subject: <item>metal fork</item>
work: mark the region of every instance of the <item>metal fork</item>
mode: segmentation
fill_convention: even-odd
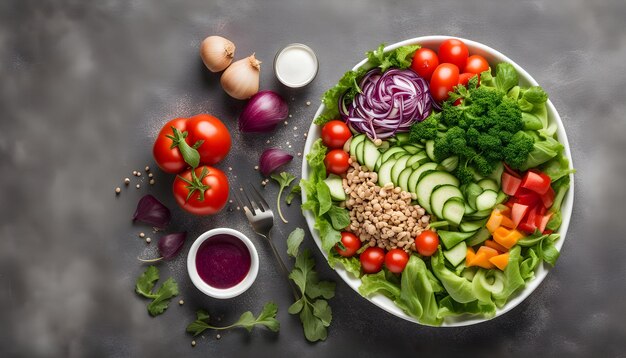
[[[274,221],[274,216],[273,212],[264,198],[252,184],[248,183],[251,190],[247,191],[242,187],[232,190],[237,201],[244,211],[246,216],[254,231],[259,235],[265,238],[269,243],[275,257],[278,262],[281,269],[290,286],[296,300],[301,298],[294,283],[289,277],[289,273],[271,238],[270,234]]]

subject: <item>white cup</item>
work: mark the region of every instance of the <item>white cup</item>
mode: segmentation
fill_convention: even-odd
[[[235,297],[246,291],[254,282],[258,273],[259,263],[258,253],[252,242],[243,234],[238,231],[228,228],[217,228],[208,231],[200,235],[191,246],[187,260],[187,268],[189,276],[194,285],[203,293],[211,297],[221,299],[226,299]],[[227,288],[216,288],[206,283],[200,276],[197,270],[196,261],[198,250],[204,241],[217,235],[228,235],[238,239],[245,244],[249,252],[251,260],[249,271],[242,281],[234,286]]]

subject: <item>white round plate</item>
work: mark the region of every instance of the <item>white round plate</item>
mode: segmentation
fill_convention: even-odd
[[[529,74],[512,60],[501,53],[487,46],[477,42],[465,39],[460,39],[468,46],[470,54],[476,54],[484,56],[493,68],[497,63],[504,62],[511,63],[518,72],[521,86],[539,85]],[[494,318],[502,315],[515,307],[530,295],[540,284],[548,273],[548,267],[544,263],[539,265],[535,273],[535,278],[526,284],[524,289],[520,291],[515,295],[510,297],[508,302],[501,308],[496,311]],[[569,224],[573,206],[574,183],[573,176],[570,174],[571,184],[562,205],[562,224],[558,232],[562,236],[555,244],[558,250],[561,251]],[[416,44],[436,50],[443,41],[453,37],[445,36],[424,36],[403,41],[387,46],[384,51],[392,50],[402,46]],[[547,106],[549,120],[555,122],[558,127],[557,133],[558,139],[565,147],[565,155],[570,161],[570,165],[573,166],[570,149],[565,130],[560,117],[552,103],[548,99]],[[412,322],[419,323],[416,319],[406,314],[389,299],[382,295],[375,295],[367,299],[377,306],[394,315]],[[447,317],[441,326],[447,327],[473,325],[491,319],[478,316],[465,315],[456,317]],[[339,266],[335,270],[342,279],[353,289],[358,293],[358,288],[361,283],[360,279],[355,277]],[[327,259],[327,254],[322,249],[318,232],[314,228],[314,219],[311,211],[305,211],[304,215],[315,242]],[[305,154],[309,152],[313,143],[320,137],[321,127],[311,124],[304,150]],[[308,178],[310,169],[305,156],[302,167],[302,178]],[[325,109],[323,103],[316,112],[315,117],[319,116]],[[352,69],[355,70],[368,62],[365,58]],[[302,202],[306,202],[306,194],[303,190],[302,197]]]

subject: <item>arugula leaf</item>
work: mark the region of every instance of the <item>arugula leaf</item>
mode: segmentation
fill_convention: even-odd
[[[280,331],[280,322],[276,319],[277,311],[277,305],[272,302],[268,302],[263,308],[260,314],[255,318],[251,311],[244,312],[236,322],[228,326],[222,327],[216,327],[209,324],[209,319],[210,317],[207,311],[203,310],[198,310],[196,313],[196,320],[187,326],[186,331],[196,336],[208,329],[220,330],[224,330],[239,327],[244,328],[250,332],[255,326],[263,326],[274,332]]]
[[[280,217],[284,223],[289,223],[284,217],[281,210],[280,200],[283,190],[290,185],[295,178],[292,174],[286,172],[282,172],[279,174],[272,174],[271,177],[273,179],[278,183],[280,187],[277,197],[277,204],[276,202],[278,212]]]
[[[287,197],[286,198],[285,202],[286,200],[287,205],[291,205],[293,199],[301,193],[301,187],[298,185],[294,185],[291,189],[291,190]]]
[[[287,241],[287,247],[288,247],[287,251],[288,255],[293,257],[297,257],[299,247],[303,240],[305,235],[304,230],[300,228],[295,228],[289,235]]]
[[[325,340],[327,336],[327,328],[330,324],[332,319],[332,311],[326,300],[334,297],[335,291],[335,283],[327,281],[320,281],[317,274],[314,270],[315,263],[308,250],[304,250],[302,253],[297,255],[293,269],[289,277],[299,288],[301,296],[289,307],[288,312],[291,314],[298,314],[302,323],[304,332],[306,339],[312,342],[320,340]],[[298,243],[293,242],[288,249],[292,252],[298,253]]]
[[[155,284],[159,279],[159,269],[155,266],[149,266],[146,270],[137,280],[135,289],[136,293],[152,300],[146,308],[151,316],[156,316],[162,313],[166,310],[171,299],[179,294],[178,285],[172,278],[167,279],[154,294],[153,291]]]

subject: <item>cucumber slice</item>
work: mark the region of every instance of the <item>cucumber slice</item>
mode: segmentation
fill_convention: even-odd
[[[451,249],[443,252],[446,259],[455,267],[465,260],[467,252],[467,246],[465,242],[461,242],[455,246]]]
[[[427,140],[425,144],[425,149],[426,153],[430,159],[434,162],[436,162],[434,152],[434,144],[435,144],[434,140]]]
[[[497,198],[498,195],[496,191],[490,190],[486,190],[476,198],[476,208],[478,211],[489,210],[493,208],[496,204]]]
[[[391,179],[395,186],[398,186],[398,180],[401,172],[406,168],[406,164],[408,160],[410,157],[410,155],[407,155],[400,157],[396,162],[391,171]]]
[[[374,171],[378,171],[382,163],[382,153],[377,160],[374,167]]]
[[[334,174],[330,174],[328,178],[324,179],[324,181],[328,187],[330,192],[331,198],[336,201],[343,201],[347,198],[343,187],[342,178]]]
[[[397,133],[395,136],[396,142],[399,144],[408,143],[410,140],[410,134],[407,132],[403,132],[401,133]]]
[[[470,281],[473,281],[474,276],[475,277],[477,270],[478,272],[478,267],[474,266],[475,267],[467,267],[462,271],[460,276]]]
[[[407,191],[408,193],[408,180],[413,170],[412,168],[406,167],[400,174],[398,180],[398,186],[400,186],[401,187],[403,191]]]
[[[436,186],[448,184],[459,187],[459,183],[458,179],[449,173],[442,171],[432,171],[424,174],[418,182],[416,186],[416,193],[419,204],[428,212],[432,214],[432,210],[430,206],[430,199],[432,192]]]
[[[358,163],[362,165],[364,164],[363,157],[363,152],[364,142],[366,141],[360,141],[362,142],[358,143],[355,149],[354,154],[356,156],[357,160]]]
[[[461,231],[466,232],[474,232],[484,227],[487,221],[486,219],[482,219],[484,220],[468,221],[464,221],[460,223],[459,228]]]
[[[450,198],[445,204],[442,212],[445,219],[451,223],[458,225],[461,221],[464,215],[465,208],[465,204],[463,198]]]
[[[484,227],[479,230],[468,240],[467,241],[467,245],[470,246],[475,246],[482,243],[491,237],[491,235],[488,230]]]
[[[406,151],[410,154],[414,154],[420,151],[421,149],[413,145],[407,144],[409,145],[404,145],[403,148]]]
[[[461,261],[459,265],[457,265],[456,269],[455,267],[455,271],[454,271],[457,276],[461,276],[462,273],[464,269],[465,271],[466,266],[465,261]]]
[[[380,149],[385,150],[389,148],[390,146],[390,145],[389,141],[382,141],[381,145],[377,147]]]
[[[440,165],[445,168],[446,171],[450,172],[454,171],[457,167],[459,162],[459,160],[458,156],[453,156],[443,160]]]
[[[429,161],[429,159],[426,154],[425,152],[421,151],[412,155],[408,162],[407,161],[407,166],[413,167],[413,166],[417,164],[416,168],[420,165]]]
[[[427,171],[434,170],[438,167],[436,163],[426,163],[413,170],[413,172],[409,178],[408,185],[409,191],[413,193],[416,193],[416,186],[419,181],[421,174]]]
[[[404,152],[399,152],[392,155],[393,160],[394,159],[398,159],[404,156],[409,155],[411,155],[406,152],[407,151],[402,151]]]
[[[403,148],[399,147],[391,147],[383,153],[382,158],[382,162],[386,162],[389,158],[396,153],[401,152],[405,152]]]
[[[488,177],[492,179],[497,183],[498,187],[501,185],[501,180],[502,174],[504,170],[504,166],[503,166],[502,162],[498,162],[497,166],[496,164],[496,168]]]
[[[485,178],[487,179],[483,179],[477,183],[483,190],[491,190],[497,192],[500,190],[500,189],[497,183],[491,179]]]
[[[476,233],[470,232],[472,233],[465,233],[439,230],[437,232],[443,244],[446,249],[450,249],[452,248],[461,242],[467,239],[472,237]]]
[[[480,186],[474,183],[471,183],[466,186],[465,191],[465,196],[467,200],[467,202],[472,209],[476,210],[476,199],[481,193],[482,195],[483,190]]]
[[[474,220],[478,220],[486,218],[490,216],[492,211],[491,209],[487,209],[489,210],[477,211],[471,214],[465,216],[465,218],[469,221]]]
[[[504,193],[505,192],[499,191],[498,194],[496,201],[496,205],[501,204],[507,200],[508,197],[509,196]]]
[[[475,211],[472,207],[471,208],[467,202],[465,204],[465,215],[470,215],[474,213]]]
[[[363,159],[366,167],[370,170],[374,170],[376,162],[381,155],[377,147],[369,139],[364,142],[364,157]]]
[[[440,185],[435,188],[432,193],[430,197],[430,205],[432,209],[433,214],[438,218],[444,218],[443,213],[444,204],[451,198],[459,198],[463,201],[463,197],[461,192],[456,186],[450,185]],[[463,207],[464,210],[464,204]]]
[[[361,135],[354,136],[351,141],[349,150],[351,155],[356,156],[356,146],[367,138],[365,134],[359,134]]]
[[[379,171],[378,172],[378,182],[381,187],[388,183],[392,183],[391,176],[391,171],[397,160],[393,159],[389,159],[382,164]]]

